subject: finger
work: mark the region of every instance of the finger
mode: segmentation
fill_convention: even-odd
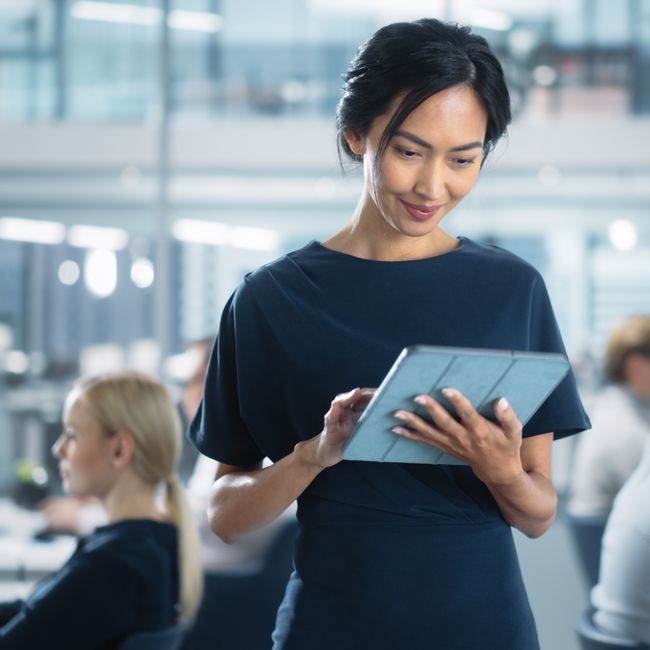
[[[441,392],[454,408],[458,416],[462,422],[470,426],[478,423],[483,418],[476,410],[470,401],[458,390],[450,387],[445,387]]]
[[[342,406],[349,406],[355,402],[359,397],[363,395],[363,390],[360,388],[355,388],[345,393],[342,393],[337,395],[332,402],[332,404],[336,403]]]
[[[392,428],[391,431],[401,437],[420,443],[431,445],[446,453],[458,453],[449,443],[449,438],[439,431],[434,428],[429,426],[426,434],[414,429],[399,425]]]
[[[444,435],[444,430],[442,431],[418,415],[410,411],[403,410],[399,410],[394,413],[394,417],[399,420],[401,424],[409,433],[409,437],[416,435],[421,439],[431,441],[434,437],[439,438]]]
[[[521,423],[514,410],[506,399],[503,397],[495,401],[494,406],[494,410],[495,416],[501,427],[506,435],[511,436],[516,435],[514,436],[520,435],[522,428]]]
[[[361,389],[357,389],[358,393],[355,399],[355,401],[351,404],[351,408],[355,411],[362,411],[369,403],[376,392],[377,389],[371,388],[363,388]]]
[[[462,427],[438,402],[428,395],[419,395],[413,400],[419,405],[424,408],[431,418],[436,426],[441,429],[450,433],[459,433]]]

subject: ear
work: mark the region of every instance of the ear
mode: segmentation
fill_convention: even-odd
[[[357,130],[351,129],[345,129],[343,132],[346,141],[352,152],[357,155],[361,156],[365,154],[365,139]]]
[[[112,457],[113,464],[116,469],[121,469],[126,466],[131,462],[133,456],[135,444],[133,434],[127,430],[119,430],[113,434]]]

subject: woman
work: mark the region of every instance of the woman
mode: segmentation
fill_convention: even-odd
[[[180,424],[175,407],[166,389],[154,379],[137,373],[126,372],[79,381],[68,396],[64,408],[64,430],[53,447],[53,454],[58,458],[64,490],[70,495],[81,498],[96,497],[105,507],[109,522],[81,540],[74,554],[56,574],[40,583],[25,602],[8,603],[0,607],[0,648],[58,648],[86,650],[115,648],[126,638],[138,632],[161,629],[193,616],[201,597],[201,575],[196,531],[175,468],[180,442]],[[157,490],[162,483],[166,489],[165,509],[158,507]]]
[[[404,345],[427,344],[563,352],[563,348],[542,279],[531,266],[502,249],[450,236],[439,227],[442,219],[473,187],[484,159],[510,122],[509,99],[501,68],[484,39],[461,27],[427,19],[385,26],[361,47],[348,72],[337,114],[340,147],[350,159],[363,163],[365,186],[350,224],[323,243],[312,242],[247,276],[226,305],[207,376],[203,401],[190,432],[201,452],[220,461],[209,511],[213,531],[228,541],[275,518],[296,497],[300,524],[295,564],[273,634],[275,649],[409,648],[531,650],[540,646],[518,567],[510,525],[533,537],[544,533],[556,514],[556,495],[551,482],[551,438],[577,432],[589,426],[570,375],[522,430],[516,415],[504,400],[498,402],[496,425],[483,418],[456,392],[448,396],[462,419],[453,421],[428,395],[419,398],[436,425],[429,425],[409,411],[396,414],[396,434],[434,445],[466,462],[465,466],[426,466],[341,461],[341,448],[372,393],[362,386],[377,387]],[[259,462],[266,455],[276,462],[263,470]]]

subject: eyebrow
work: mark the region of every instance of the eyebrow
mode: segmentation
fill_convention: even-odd
[[[427,149],[433,149],[433,146],[429,143],[423,140],[417,136],[407,131],[401,130],[395,131],[395,136],[401,136]],[[453,147],[448,151],[454,152],[458,152],[470,150],[476,148],[483,148],[483,143],[479,141],[476,141]]]

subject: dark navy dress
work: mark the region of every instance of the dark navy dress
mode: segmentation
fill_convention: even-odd
[[[366,260],[336,252],[314,242],[247,275],[226,306],[209,368],[203,402],[189,432],[200,452],[232,466],[250,466],[267,456],[275,461],[292,452],[296,443],[320,433],[332,397],[354,387],[377,387],[403,347],[415,344],[447,345],[556,352],[564,350],[542,278],[534,268],[507,251],[461,238],[459,248],[434,258],[397,262]],[[535,650],[539,647],[534,621],[524,588],[510,530],[485,485],[465,466],[428,466],[344,461],[322,472],[298,499],[300,529],[295,552],[295,568],[278,615],[273,647],[278,650],[395,650]],[[524,436],[553,432],[558,437],[578,432],[590,426],[578,396],[573,375],[569,374],[525,427]]]

